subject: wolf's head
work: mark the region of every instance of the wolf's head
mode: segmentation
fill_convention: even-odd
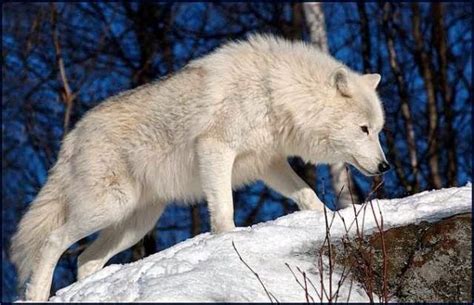
[[[375,90],[381,78],[379,74],[369,74],[359,75],[343,65],[331,71],[326,72],[327,78],[325,84],[319,83],[311,86],[306,83],[306,87],[299,86],[302,82],[291,84],[293,92],[298,88],[299,97],[296,93],[290,96],[297,97],[287,104],[285,111],[290,114],[295,149],[292,153],[314,163],[322,162],[326,163],[345,162],[353,165],[366,175],[379,175],[390,169],[389,165],[379,142],[379,134],[384,124],[384,114],[381,103]]]
[[[381,174],[389,170],[390,168],[380,144],[379,138],[379,134],[384,124],[384,114],[381,102],[378,97],[375,90],[381,78],[380,74],[370,74],[360,75],[349,72],[345,67],[341,67],[334,70],[329,79],[330,85],[333,90],[334,119],[339,121],[337,125],[331,130],[329,130],[328,141],[335,151],[343,161],[351,164],[357,168],[366,175],[372,176]]]

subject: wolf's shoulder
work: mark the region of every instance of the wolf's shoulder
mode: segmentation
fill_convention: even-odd
[[[260,62],[269,62],[273,66],[277,65],[294,66],[296,70],[302,66],[334,67],[342,64],[330,55],[324,52],[314,44],[301,40],[290,40],[277,35],[266,33],[253,33],[242,39],[228,41],[205,56],[194,60],[190,64],[190,66],[201,66],[213,69],[216,65],[221,66],[235,65],[244,66],[249,63],[254,64]]]

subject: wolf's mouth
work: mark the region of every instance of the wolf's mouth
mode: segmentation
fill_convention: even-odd
[[[361,165],[357,160],[357,159],[352,156],[352,160],[351,164],[354,166],[365,175],[368,176],[376,176],[380,173],[374,173],[367,170],[362,166]]]

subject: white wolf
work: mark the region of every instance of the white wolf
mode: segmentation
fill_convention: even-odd
[[[135,244],[155,225],[167,202],[174,201],[195,202],[205,198],[209,205],[211,227],[214,234],[234,229],[232,189],[259,179],[280,193],[294,200],[301,210],[323,210],[323,205],[314,192],[292,169],[287,162],[288,156],[299,156],[311,163],[349,162],[368,175],[380,174],[389,168],[378,139],[384,120],[383,110],[375,89],[381,77],[377,74],[360,75],[328,55],[303,42],[293,42],[267,35],[254,35],[245,41],[228,43],[207,56],[190,62],[183,70],[169,78],[143,86],[111,98],[88,112],[65,138],[56,164],[50,172],[48,180],[22,219],[12,242],[12,259],[18,269],[20,284],[29,280],[25,299],[39,301],[48,300],[53,271],[60,256],[73,243],[99,230],[99,237],[78,257],[78,277],[82,278],[102,268],[111,257]]]

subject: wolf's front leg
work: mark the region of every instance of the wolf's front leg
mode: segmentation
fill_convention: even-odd
[[[213,139],[200,139],[197,144],[197,154],[199,165],[199,169],[202,188],[207,200],[210,213],[211,231],[214,233],[220,233],[232,230],[235,226],[233,216],[234,212],[232,194],[232,170],[235,154],[233,150],[228,147],[228,145]]]
[[[313,210],[324,211],[324,205],[313,190],[296,174],[287,161],[286,158],[281,158],[272,163],[269,169],[264,174],[262,178],[265,183],[276,191],[296,202],[300,210]]]

